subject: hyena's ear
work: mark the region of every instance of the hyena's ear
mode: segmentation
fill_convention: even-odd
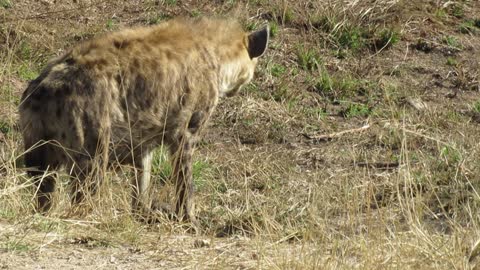
[[[251,59],[259,57],[263,55],[266,50],[269,38],[269,27],[268,25],[263,28],[263,29],[253,32],[248,35],[248,52]]]

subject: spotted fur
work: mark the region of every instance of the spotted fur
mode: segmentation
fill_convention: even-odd
[[[72,200],[80,202],[86,189],[93,190],[99,181],[100,173],[115,163],[133,165],[140,174],[132,180],[133,192],[133,208],[138,210],[148,204],[147,191],[150,185],[150,174],[153,150],[161,145],[167,146],[170,152],[176,189],[176,215],[194,219],[193,209],[192,156],[194,145],[220,97],[233,95],[252,79],[257,60],[265,51],[268,40],[268,27],[253,33],[245,33],[238,24],[229,20],[205,19],[175,19],[153,27],[141,27],[113,33],[82,43],[48,64],[38,78],[30,82],[22,97],[20,108],[20,120],[25,146],[25,163],[38,186],[38,208],[43,211],[48,210],[51,204],[51,194],[54,190],[55,178],[45,171],[66,168],[74,180]]]

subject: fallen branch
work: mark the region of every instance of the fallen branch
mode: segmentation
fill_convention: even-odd
[[[346,130],[334,133],[321,135],[315,135],[301,134],[308,139],[313,140],[317,142],[325,141],[329,141],[333,139],[344,135],[363,131],[371,127],[369,126],[371,125],[367,124],[359,128]]]
[[[387,170],[392,170],[397,168],[401,165],[400,164],[399,162],[372,162],[374,163],[366,162],[355,162],[354,161],[353,166],[364,167],[366,167],[374,169]]]

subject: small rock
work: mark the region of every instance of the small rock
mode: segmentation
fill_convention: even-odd
[[[414,108],[419,111],[423,111],[427,109],[428,107],[426,103],[424,102],[419,98],[407,97],[406,100],[407,103]]]

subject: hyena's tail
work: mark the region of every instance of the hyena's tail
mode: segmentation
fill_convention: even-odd
[[[31,82],[22,97],[21,104],[19,108],[20,120],[20,126],[23,137],[24,147],[25,151],[24,156],[24,163],[29,175],[32,177],[36,188],[37,206],[37,210],[42,211],[47,211],[51,206],[51,197],[55,187],[55,180],[49,170],[56,166],[54,160],[51,159],[55,157],[55,146],[48,142],[50,140],[48,132],[49,128],[44,116],[48,108],[48,102],[42,104],[42,100],[38,98],[41,94],[40,91],[45,91],[45,89],[40,89],[38,79]]]

